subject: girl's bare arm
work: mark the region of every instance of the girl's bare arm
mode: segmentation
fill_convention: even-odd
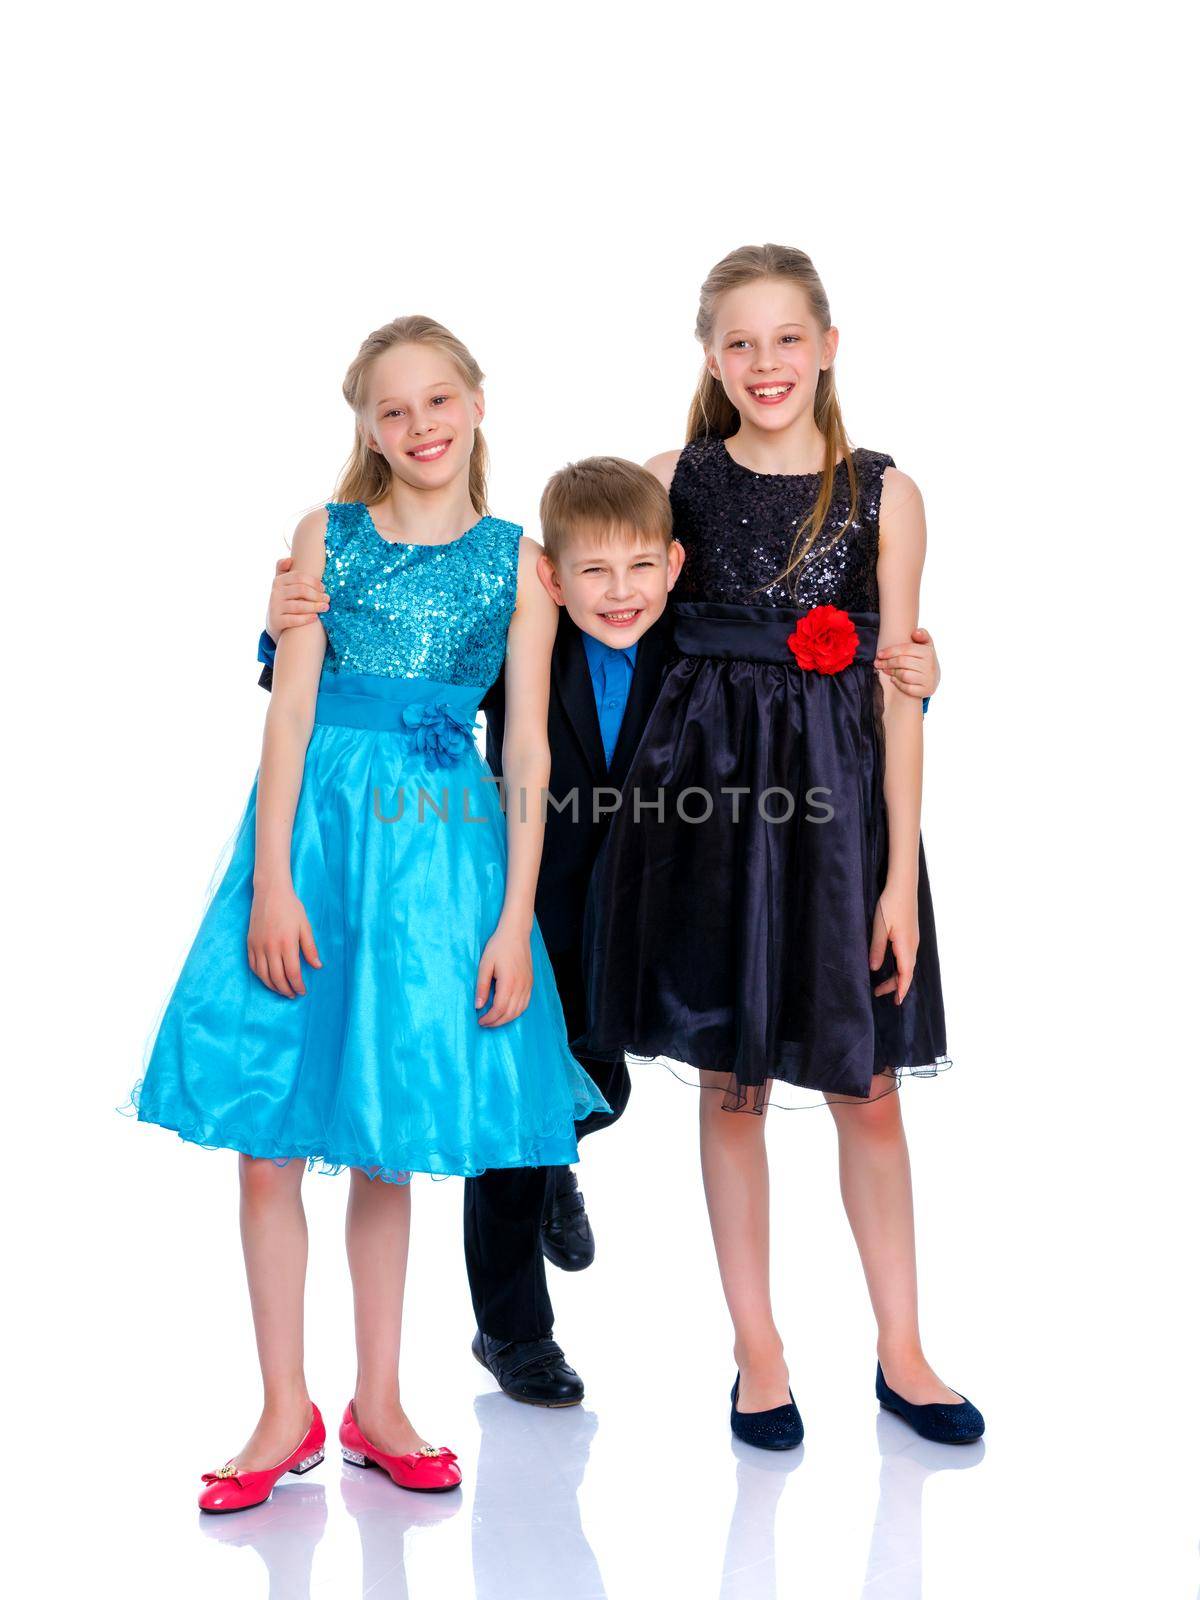
[[[291,874],[291,839],[307,748],[313,726],[316,693],[326,646],[325,628],[287,628],[278,642],[272,694],[267,712],[260,763],[256,809],[256,841],[253,903],[248,940],[249,964],[266,985],[287,996],[306,993],[299,959],[301,951],[312,965],[320,964],[304,910],[294,892]],[[324,536],[327,514],[323,509],[309,514],[298,524],[293,543],[293,568],[308,577],[322,578],[325,556]]]
[[[532,991],[531,933],[544,830],[543,806],[551,772],[547,725],[551,656],[557,629],[558,611],[537,577],[536,564],[541,551],[536,542],[523,537],[519,555],[517,603],[509,626],[505,674],[506,713],[502,758],[505,787],[508,852],[505,896],[500,921],[480,964],[476,1006],[482,1005],[493,976],[496,982],[495,1000],[480,1022],[491,1026],[511,1019],[525,1009]]]
[[[885,768],[884,787],[888,818],[889,858],[886,884],[877,911],[871,951],[871,968],[880,966],[887,942],[891,942],[898,974],[877,988],[876,993],[895,992],[899,1004],[911,981],[917,946],[916,902],[923,756],[921,701],[901,691],[886,672],[881,674],[884,696]],[[880,610],[879,644],[883,650],[908,641],[917,625],[920,584],[926,541],[924,505],[918,488],[909,476],[890,468],[884,474],[880,514],[880,541],[877,568]]]

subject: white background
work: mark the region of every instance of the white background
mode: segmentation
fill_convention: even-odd
[[[853,6],[271,6],[63,5],[10,23],[3,101],[7,186],[4,538],[8,566],[5,827],[7,1198],[6,1514],[22,1506],[1,1560],[26,1594],[272,1595],[550,1596],[911,1597],[1194,1595],[1197,1585],[1194,926],[1195,303],[1183,8],[1163,5]],[[418,1182],[403,1391],[417,1424],[461,1453],[464,1496],[421,1502],[335,1459],[252,1515],[198,1522],[196,1480],[240,1443],[257,1413],[257,1381],[236,1231],[235,1162],[117,1117],[254,774],[264,707],[253,656],[273,563],[301,512],[329,497],[352,436],[339,382],[363,335],[397,313],[429,312],[463,337],[485,368],[493,509],[533,531],[544,478],[572,456],[677,448],[701,356],[691,333],[701,278],[733,246],[770,239],[805,247],[821,269],[842,334],[838,381],[854,442],[890,452],[925,491],[931,537],[923,606],[946,670],[928,721],[926,826],[955,1070],[903,1090],[916,1174],[925,1338],[934,1364],[987,1413],[987,1447],[954,1456],[876,1420],[870,1312],[836,1190],[833,1131],[822,1111],[772,1116],[776,1304],[809,1437],[801,1460],[731,1450],[726,1417],[733,1362],[698,1183],[693,1091],[648,1067],[619,1129],[585,1144],[581,1173],[600,1248],[590,1273],[553,1279],[560,1339],[589,1386],[583,1411],[540,1413],[506,1402],[470,1358],[458,1182]],[[334,1427],[354,1378],[339,1178],[310,1177],[310,1384]]]

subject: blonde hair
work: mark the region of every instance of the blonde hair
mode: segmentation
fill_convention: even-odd
[[[762,279],[780,279],[799,285],[806,293],[811,313],[824,333],[833,325],[828,297],[810,257],[799,249],[772,244],[743,246],[729,253],[711,269],[701,288],[694,334],[707,352],[715,324],[717,302],[729,290]],[[820,535],[833,500],[839,454],[845,459],[850,495],[847,519],[834,536],[835,543],[854,521],[858,507],[858,485],[852,448],[845,428],[832,365],[819,374],[814,403],[814,419],[825,440],[825,458],[820,489],[813,511],[798,528],[785,569],[774,582],[788,578],[801,564]],[[689,409],[687,428],[687,442],[708,437],[728,438],[737,431],[741,417],[720,382],[704,367]]]
[[[557,565],[571,539],[581,531],[589,531],[606,540],[644,536],[670,546],[672,539],[672,514],[668,494],[661,482],[647,469],[628,460],[610,456],[594,456],[570,463],[551,476],[540,501],[540,516],[545,554]]]
[[[339,479],[332,499],[341,502],[361,501],[369,506],[381,501],[391,489],[392,471],[386,459],[368,445],[364,421],[368,375],[373,362],[388,349],[407,344],[425,345],[440,351],[452,361],[469,390],[481,387],[485,376],[465,345],[434,319],[419,314],[398,318],[368,334],[346,372],[341,391],[356,417],[354,446]],[[486,491],[488,456],[482,430],[476,427],[469,467],[469,497],[479,516],[488,514]]]

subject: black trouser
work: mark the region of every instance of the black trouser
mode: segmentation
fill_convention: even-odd
[[[493,1338],[520,1341],[548,1336],[553,1329],[553,1311],[548,1292],[540,1234],[547,1189],[557,1168],[493,1168],[464,1185],[464,1238],[466,1265],[477,1325]],[[611,1113],[593,1113],[575,1126],[578,1138],[616,1121],[629,1101],[630,1079],[624,1063],[599,1062],[580,1057],[581,1063],[612,1108]],[[559,955],[551,953],[570,1037],[583,1032],[581,984],[577,951]]]

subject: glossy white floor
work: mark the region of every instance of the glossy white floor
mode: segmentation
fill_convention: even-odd
[[[458,1238],[460,1183],[420,1181],[403,1387],[418,1424],[461,1455],[462,1493],[425,1499],[399,1491],[381,1474],[343,1466],[332,1436],[352,1378],[347,1281],[339,1236],[345,1179],[311,1176],[310,1380],[332,1431],[326,1463],[249,1514],[205,1518],[193,1505],[199,1474],[234,1450],[256,1411],[255,1367],[236,1242],[233,1157],[180,1146],[173,1136],[112,1118],[86,1231],[91,1264],[74,1325],[44,1328],[39,1353],[65,1359],[87,1400],[88,1456],[29,1511],[57,1595],[88,1591],[97,1571],[119,1572],[126,1595],[412,1596],[414,1600],[636,1600],[665,1593],[756,1600],[804,1594],[888,1600],[1034,1595],[1191,1595],[1199,1517],[1193,1499],[1191,1400],[1176,1399],[1190,1334],[1147,1304],[1156,1281],[1172,1296],[1153,1242],[1110,1274],[1108,1256],[1121,1207],[1103,1196],[1102,1169],[1120,1170],[1097,1117],[1081,1106],[1079,1133],[1096,1158],[1058,1191],[1044,1181],[1052,1156],[1035,1101],[1013,1093],[998,1110],[978,1071],[964,1067],[904,1090],[919,1193],[927,1341],[942,1370],[986,1411],[985,1443],[958,1449],[928,1445],[875,1407],[868,1307],[837,1197],[832,1131],[823,1112],[772,1113],[777,1298],[808,1438],[801,1453],[777,1457],[733,1444],[725,1421],[732,1363],[695,1169],[693,1092],[657,1068],[643,1068],[624,1124],[585,1143],[581,1174],[600,1243],[595,1267],[573,1278],[553,1273],[560,1338],[589,1385],[584,1407],[552,1413],[517,1405],[498,1393],[467,1351],[471,1326]]]

